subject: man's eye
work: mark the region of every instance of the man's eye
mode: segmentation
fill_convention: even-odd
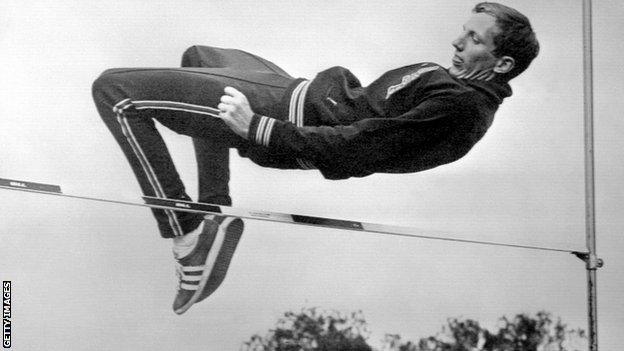
[[[472,35],[471,37],[474,43],[479,44],[481,42],[477,36],[476,35]]]

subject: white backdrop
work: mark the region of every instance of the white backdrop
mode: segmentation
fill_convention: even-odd
[[[493,327],[500,316],[549,310],[573,327],[586,327],[585,265],[571,255],[381,236],[249,221],[226,282],[211,298],[178,317],[170,309],[176,286],[169,242],[161,240],[148,210],[0,190],[0,278],[14,282],[14,349],[148,349],[232,350],[255,333],[264,333],[284,311],[309,306],[364,312],[373,332],[370,342],[376,346],[385,333],[397,333],[410,340],[434,334],[448,317],[463,316]],[[295,76],[312,78],[318,71],[337,64],[350,68],[366,85],[388,69],[426,60],[450,65],[451,44],[475,3],[464,1],[229,1],[4,1],[0,3],[0,177],[57,184],[67,193],[135,201],[141,194],[124,157],[95,111],[90,95],[90,85],[100,72],[109,67],[178,66],[182,52],[190,45],[199,44],[244,49],[271,60]],[[542,46],[541,54],[528,71],[511,83],[515,94],[503,104],[489,133],[463,160],[422,173],[407,175],[376,175],[362,179],[326,182],[317,172],[265,170],[235,156],[232,162],[232,193],[236,206],[419,227],[461,238],[585,250],[584,219],[581,1],[501,1],[518,9],[530,17]],[[598,251],[608,264],[599,271],[600,340],[606,350],[618,346],[624,305],[620,297],[624,222],[620,214],[624,199],[620,181],[624,175],[620,117],[623,73],[617,56],[622,44],[610,33],[622,31],[623,5],[614,0],[595,4],[595,49]],[[163,130],[190,195],[196,194],[196,169],[190,139]]]

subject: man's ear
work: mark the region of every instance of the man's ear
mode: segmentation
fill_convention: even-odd
[[[498,59],[495,66],[493,70],[496,73],[500,74],[504,74],[509,72],[513,69],[515,65],[515,61],[512,57],[508,56],[502,56],[502,57]]]

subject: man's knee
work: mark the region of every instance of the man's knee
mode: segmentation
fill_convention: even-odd
[[[200,58],[199,51],[201,50],[201,46],[197,45],[192,45],[194,46],[191,46],[185,50],[182,56],[181,65],[183,67],[200,67]]]
[[[111,85],[111,82],[108,74],[106,73],[109,71],[104,71],[92,84],[92,90],[91,88],[93,98],[96,103],[100,103],[104,101],[106,95],[105,93]]]
[[[104,91],[108,89],[112,86],[116,84],[116,80],[118,80],[118,76],[114,74],[119,70],[115,69],[107,69],[99,75],[96,79],[92,84],[92,93],[100,92]]]
[[[125,69],[106,69],[92,84],[92,96],[95,102],[98,106],[101,105],[112,106],[119,100],[124,97],[120,90],[123,79],[123,74],[119,74]]]

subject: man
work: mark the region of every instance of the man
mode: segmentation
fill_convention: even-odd
[[[528,19],[515,10],[495,3],[477,4],[458,38],[451,43],[456,50],[449,69],[433,63],[422,63],[390,70],[367,87],[362,87],[357,78],[345,68],[335,67],[319,73],[313,80],[295,79],[269,61],[242,51],[195,46],[185,52],[182,62],[183,68],[159,69],[138,68],[107,70],[94,82],[93,93],[98,111],[126,155],[145,195],[190,201],[165,145],[154,125],[155,120],[175,131],[193,137],[199,169],[200,202],[230,205],[228,157],[229,148],[237,148],[240,154],[262,166],[286,169],[318,169],[327,180],[366,176],[377,172],[394,173],[418,172],[452,162],[464,156],[486,132],[500,103],[512,93],[508,81],[526,69],[538,52],[539,46]],[[179,287],[172,307],[179,315],[212,293],[222,282],[243,230],[243,220],[169,210],[153,209],[162,237],[173,238],[173,249],[178,269]]]

